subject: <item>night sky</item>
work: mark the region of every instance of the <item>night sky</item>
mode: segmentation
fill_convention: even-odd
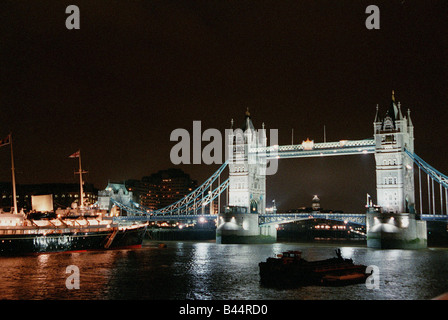
[[[230,126],[231,118],[238,125],[243,121],[246,108],[250,110],[255,127],[279,129],[279,144],[290,144],[293,127],[295,144],[309,138],[322,143],[325,124],[327,141],[372,138],[376,103],[383,115],[389,107],[393,89],[404,113],[410,108],[415,130],[415,152],[439,171],[448,174],[448,129],[448,1],[414,0],[360,1],[356,0],[256,1],[117,1],[34,1],[2,0],[0,7],[0,139],[13,132],[17,183],[77,182],[77,161],[67,157],[81,147],[83,166],[89,172],[84,179],[103,189],[109,181],[135,179],[174,166],[170,160],[170,150],[176,143],[170,141],[170,133],[178,127],[192,132],[193,120],[202,120],[202,129],[216,128],[222,131]],[[278,173],[267,178],[267,205],[274,197],[279,208],[285,210],[299,206],[310,206],[312,195],[319,194],[323,208],[350,211],[362,211],[367,192],[376,198],[374,155],[280,160]],[[178,165],[201,184],[220,165]],[[81,30],[69,30],[65,28],[66,6],[76,4],[81,12]],[[365,28],[366,6],[376,4],[380,10],[380,31]],[[0,149],[0,181],[10,181],[10,153],[6,146]]]

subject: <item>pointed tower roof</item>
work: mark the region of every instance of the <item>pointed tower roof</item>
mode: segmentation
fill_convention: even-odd
[[[382,126],[384,130],[384,124],[385,120],[389,117],[391,120],[394,128],[396,128],[396,126],[395,121],[398,120],[399,114],[398,108],[395,102],[395,97],[394,90],[392,90],[392,97],[390,106],[386,113],[384,118],[382,122]]]
[[[408,125],[409,127],[413,127],[413,124],[411,120],[410,113],[410,109],[408,109],[408,117],[407,115]]]
[[[398,109],[397,120],[402,120],[403,118],[403,116],[401,110],[401,104],[402,103],[398,102]]]
[[[394,90],[392,90],[392,97],[390,107],[388,111],[387,110],[388,115],[393,119],[394,123],[396,119],[397,121],[398,113],[398,108],[396,104]]]
[[[243,124],[241,128],[243,131],[243,132],[249,129],[251,130],[255,130],[255,129],[250,116],[249,108],[248,107],[245,113],[245,119]]]
[[[378,113],[379,107],[377,103],[376,108],[376,112],[374,121],[375,123],[380,121]]]

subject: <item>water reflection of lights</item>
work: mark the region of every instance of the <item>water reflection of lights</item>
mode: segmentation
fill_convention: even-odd
[[[208,272],[207,271],[210,262],[209,249],[209,245],[206,243],[196,243],[194,247],[194,253],[193,260],[194,266],[197,272],[202,273]]]
[[[38,256],[38,261],[39,267],[44,267],[48,264],[48,260],[50,255],[48,254],[41,254],[39,255]]]
[[[194,245],[193,256],[191,260],[191,266],[190,270],[192,278],[192,287],[190,291],[190,294],[201,299],[206,299],[209,294],[210,289],[208,286],[210,276],[214,273],[211,271],[213,264],[212,257],[210,251],[211,246],[207,243],[196,243]]]
[[[50,260],[51,254],[39,254],[38,257],[37,261],[38,261],[37,267],[33,276],[35,282],[36,280],[37,287],[39,287],[42,292],[47,292],[48,289],[49,291],[48,279],[51,279],[52,275],[52,273],[48,270],[50,265],[52,264]]]
[[[407,258],[407,255],[412,251],[410,250],[391,249],[392,250],[384,250],[382,256],[383,256],[383,260],[393,260],[391,261],[403,260]]]

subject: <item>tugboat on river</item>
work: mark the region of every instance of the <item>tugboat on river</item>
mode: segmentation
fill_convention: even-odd
[[[261,285],[277,287],[291,287],[313,285],[338,286],[347,285],[366,282],[365,281],[370,274],[366,274],[366,266],[353,264],[352,259],[344,259],[342,256],[339,248],[336,252],[337,257],[324,260],[314,261],[307,261],[301,257],[301,251],[287,251],[277,255],[277,258],[267,258],[266,262],[259,262],[260,276]]]

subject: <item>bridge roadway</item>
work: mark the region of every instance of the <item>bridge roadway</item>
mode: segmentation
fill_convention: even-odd
[[[265,157],[268,159],[276,159],[299,158],[307,157],[328,156],[346,155],[367,154],[375,153],[375,148],[376,144],[374,139],[366,139],[362,140],[343,140],[336,142],[331,142],[315,143],[311,141],[301,143],[303,144],[278,146],[277,145],[266,147],[258,147],[250,150],[251,153],[255,153],[259,156]]]
[[[365,224],[365,214],[335,213],[325,213],[314,212],[310,213],[287,213],[265,214],[260,214],[259,219],[260,225],[284,223],[287,223],[295,221],[318,218],[323,219],[339,221],[345,221],[360,224]],[[150,221],[148,222],[167,221],[187,221],[196,220],[201,218],[206,219],[203,221],[213,220],[217,218],[216,214],[179,215],[164,215],[159,214],[155,215],[144,215],[124,216],[114,217],[114,221],[121,222],[143,222]]]
[[[265,214],[259,214],[259,221],[260,225],[277,224],[317,218],[338,221],[344,221],[362,225],[365,224],[365,214],[333,213],[325,213],[314,212],[310,213],[287,213]],[[197,220],[202,218],[205,221],[213,220],[217,218],[217,214],[209,215],[211,214],[183,215],[162,215],[158,214],[156,215],[144,215],[124,216],[114,217],[114,221],[121,222],[143,222],[150,221],[148,222],[167,221],[188,221]]]
[[[321,219],[337,221],[341,221],[354,224],[362,225],[366,224],[365,214],[353,213],[328,213],[313,212],[309,213],[287,213],[265,214],[259,214],[259,224],[262,225],[277,224],[288,223],[296,221],[312,219]],[[114,221],[123,223],[144,222],[171,221],[184,222],[201,219],[201,217],[205,221],[215,220],[218,216],[215,214],[193,215],[146,215],[124,216],[114,217]],[[421,214],[422,220],[429,221],[439,221],[448,222],[448,215],[443,215]]]

